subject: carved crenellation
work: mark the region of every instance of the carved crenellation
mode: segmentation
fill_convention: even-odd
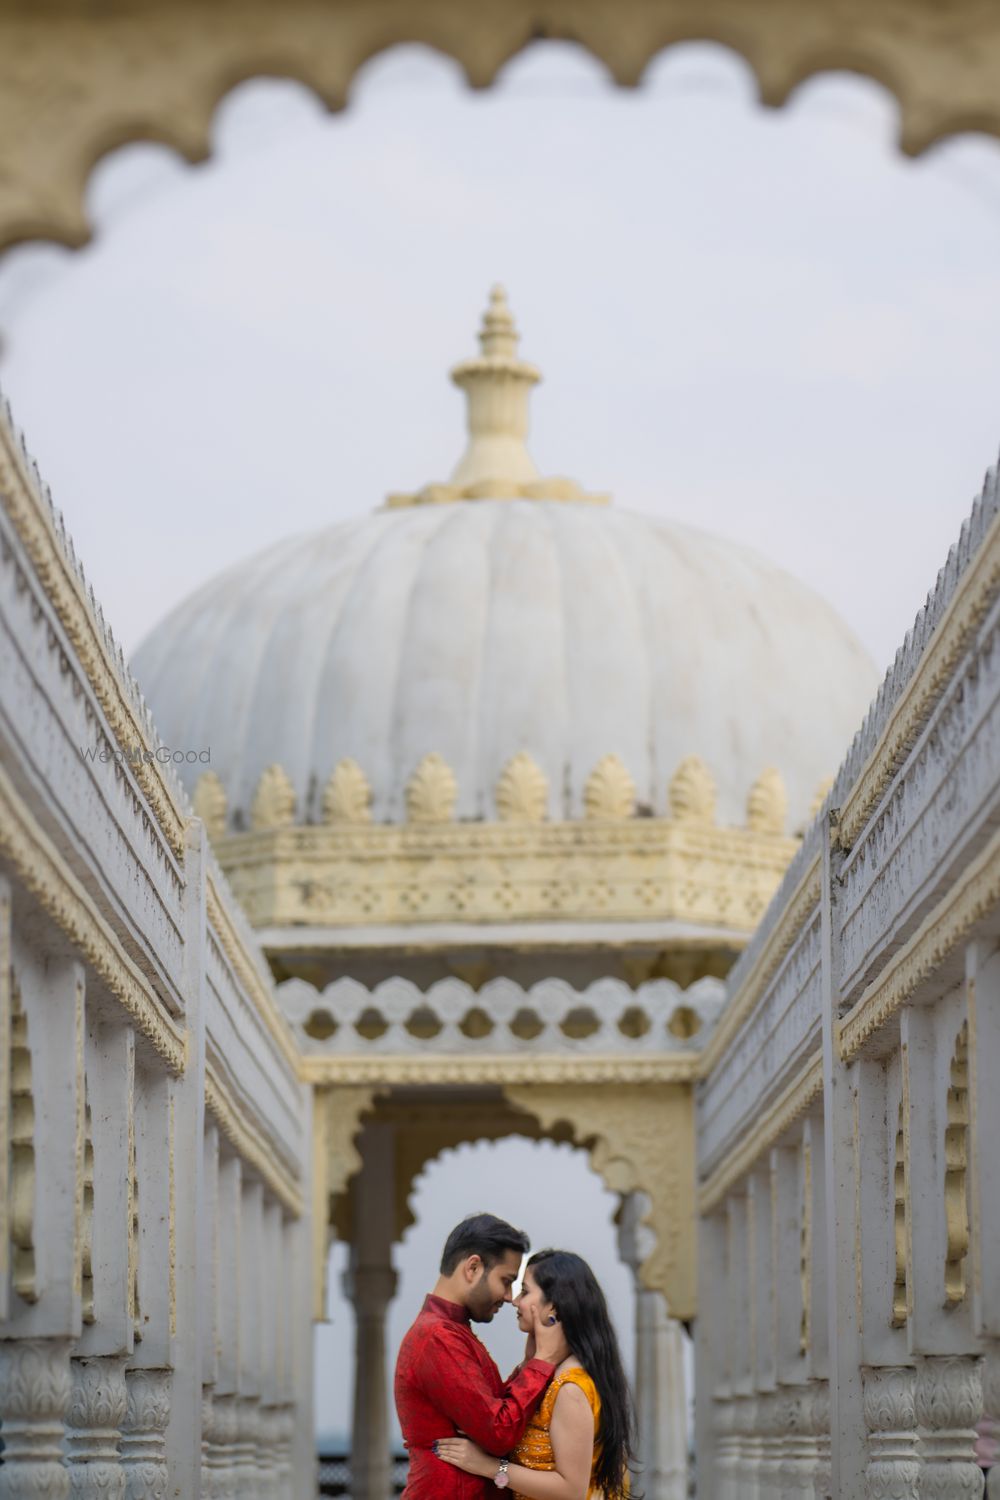
[[[194,813],[204,822],[209,839],[215,840],[225,834],[227,817],[227,795],[222,782],[216,772],[210,771],[202,774],[196,783],[192,796],[192,806]]]
[[[291,826],[294,821],[296,805],[295,790],[287,773],[280,765],[272,764],[265,768],[258,781],[253,797],[250,816],[251,826],[254,830],[269,830]]]
[[[444,824],[453,820],[458,793],[458,785],[454,773],[442,756],[434,752],[424,756],[411,775],[405,790],[406,813],[408,822],[418,824]]]
[[[70,1492],[74,1499],[87,1500],[96,1494],[107,1500],[126,1500],[126,1472],[122,1465],[120,1451],[121,1430],[127,1414],[126,1357],[115,1357],[72,1360],[72,1395],[66,1430],[66,1460],[70,1476]]]
[[[711,772],[700,757],[692,755],[685,758],[674,773],[668,788],[668,806],[671,817],[679,822],[709,825],[715,824],[717,791]]]
[[[495,796],[497,815],[502,822],[538,823],[544,820],[547,811],[549,790],[547,778],[529,753],[522,751],[513,756],[507,763],[498,779]]]
[[[166,1456],[166,1432],[169,1421],[172,1372],[167,1369],[137,1369],[130,1369],[126,1374],[127,1406],[122,1432],[121,1459],[126,1476],[128,1500],[168,1500],[168,1476]]]
[[[68,1415],[73,1394],[70,1360],[71,1341],[63,1339],[25,1339],[0,1341],[0,1410],[2,1414],[4,1451],[0,1474],[0,1500],[70,1500],[70,1474],[63,1461],[64,1425]]]
[[[586,785],[583,789],[583,810],[592,822],[617,822],[624,817],[630,817],[636,809],[636,783],[622,760],[615,754],[606,754],[594,767],[586,780]]]
[[[11,1241],[12,1286],[19,1296],[28,1303],[36,1301],[34,1233],[35,1161],[34,1134],[34,1101],[31,1051],[28,1033],[28,1020],[21,998],[16,976],[12,975],[11,992],[10,1059],[8,1075],[10,1082],[10,1163],[8,1182],[10,1198],[8,1219]]]
[[[983,1413],[981,1366],[976,1358],[926,1358],[917,1362],[915,1408],[920,1430],[923,1464],[920,1480],[920,1500],[978,1500],[983,1493],[983,1474],[975,1459],[976,1427]]]
[[[966,1263],[970,1242],[968,1182],[969,1136],[968,1045],[969,1028],[967,1019],[961,1027],[950,1064],[944,1149],[945,1159],[944,1203],[946,1228],[945,1301],[951,1307],[964,1301],[966,1293]]]
[[[917,1494],[921,1475],[920,1442],[917,1430],[916,1401],[916,1371],[912,1366],[869,1367],[864,1370],[864,1411],[868,1440],[868,1462],[866,1472],[866,1500],[893,1500]]]
[[[324,789],[323,800],[323,822],[329,824],[362,825],[371,822],[372,789],[361,767],[352,758],[344,758],[338,762],[331,773]]]
[[[747,826],[754,832],[780,834],[784,833],[787,814],[787,795],[781,773],[774,767],[767,767],[750,788],[747,804]]]

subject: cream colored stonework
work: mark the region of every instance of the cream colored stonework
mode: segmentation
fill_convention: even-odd
[[[635,86],[658,51],[678,41],[713,40],[736,50],[752,67],[764,103],[779,106],[803,80],[822,70],[853,68],[883,82],[899,101],[901,148],[914,155],[952,131],[978,129],[1000,134],[1000,106],[994,81],[1000,71],[1000,14],[976,0],[953,0],[946,8],[932,0],[850,0],[833,8],[816,0],[701,0],[695,5],[679,0],[505,0],[367,0],[266,4],[261,0],[222,0],[211,7],[183,0],[151,5],[132,0],[96,10],[82,0],[38,0],[30,7],[4,0],[0,17],[0,245],[39,236],[78,246],[91,236],[83,201],[86,178],[96,160],[114,146],[137,139],[163,140],[192,162],[209,155],[214,108],[235,82],[260,73],[300,78],[334,109],[345,105],[356,70],[372,55],[399,42],[422,42],[457,58],[472,86],[486,87],[510,58],[539,36],[577,40],[607,67],[617,84]]]
[[[608,820],[556,823],[454,823],[430,821],[431,810],[447,811],[427,780],[421,792],[428,817],[405,825],[314,825],[226,835],[214,846],[235,893],[255,927],[404,924],[451,921],[495,923],[561,920],[675,921],[744,933],[752,931],[779,883],[798,843],[785,835],[626,815],[622,781],[602,786]]]

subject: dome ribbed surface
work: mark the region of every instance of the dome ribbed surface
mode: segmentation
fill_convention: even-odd
[[[218,576],[175,609],[138,650],[133,666],[165,742],[176,750],[211,748],[211,766],[226,787],[231,820],[244,827],[259,775],[275,761],[287,771],[297,794],[297,822],[321,819],[323,786],[339,759],[352,757],[372,784],[374,821],[404,821],[406,783],[424,755],[437,751],[453,770],[458,783],[457,818],[494,819],[497,778],[514,753],[528,751],[548,778],[550,818],[581,818],[585,780],[603,755],[617,754],[635,781],[640,810],[665,813],[669,780],[685,756],[700,755],[717,781],[719,821],[743,824],[749,787],[766,766],[777,766],[787,786],[791,827],[802,825],[819,783],[839,764],[876,687],[876,671],[863,648],[831,608],[803,585],[748,550],[694,529],[612,508],[534,500],[484,500],[381,512],[283,542]],[[206,766],[181,768],[189,787]]]

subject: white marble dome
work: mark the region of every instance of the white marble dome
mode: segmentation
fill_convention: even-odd
[[[538,481],[519,434],[508,455],[498,454],[496,426],[526,426],[526,395],[538,372],[516,361],[512,327],[505,346],[489,324],[507,312],[495,298],[483,336],[484,355],[454,372],[470,397],[472,439],[450,485],[433,487],[383,510],[275,545],[208,583],[175,609],[138,650],[133,666],[166,744],[178,749],[211,749],[211,765],[226,789],[231,827],[247,827],[256,784],[267,766],[280,763],[296,789],[296,821],[320,821],[324,786],[337,762],[351,757],[369,778],[374,821],[404,821],[406,784],[425,755],[437,752],[457,779],[456,818],[494,819],[497,779],[516,752],[528,751],[547,777],[549,818],[581,818],[586,779],[604,755],[616,754],[634,779],[639,812],[663,814],[670,779],[685,756],[699,755],[717,781],[719,822],[743,824],[749,787],[766,767],[777,767],[787,788],[790,827],[802,825],[821,782],[835,770],[872,696],[877,679],[870,658],[836,613],[809,589],[752,552],[699,530],[594,502],[566,481]],[[497,370],[523,375],[504,399],[516,404],[486,436],[477,433],[475,380],[497,387]],[[190,785],[207,768],[184,767]]]

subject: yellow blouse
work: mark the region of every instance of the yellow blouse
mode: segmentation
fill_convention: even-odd
[[[594,1485],[594,1471],[600,1456],[600,1446],[597,1440],[601,1403],[593,1380],[582,1367],[574,1367],[553,1378],[546,1390],[544,1397],[530,1420],[523,1436],[510,1458],[511,1463],[538,1471],[554,1471],[555,1461],[550,1436],[551,1417],[559,1391],[564,1383],[573,1383],[582,1390],[593,1412],[595,1440],[591,1471],[591,1485],[588,1495],[599,1494]],[[515,1490],[512,1494],[512,1500],[527,1500]]]

